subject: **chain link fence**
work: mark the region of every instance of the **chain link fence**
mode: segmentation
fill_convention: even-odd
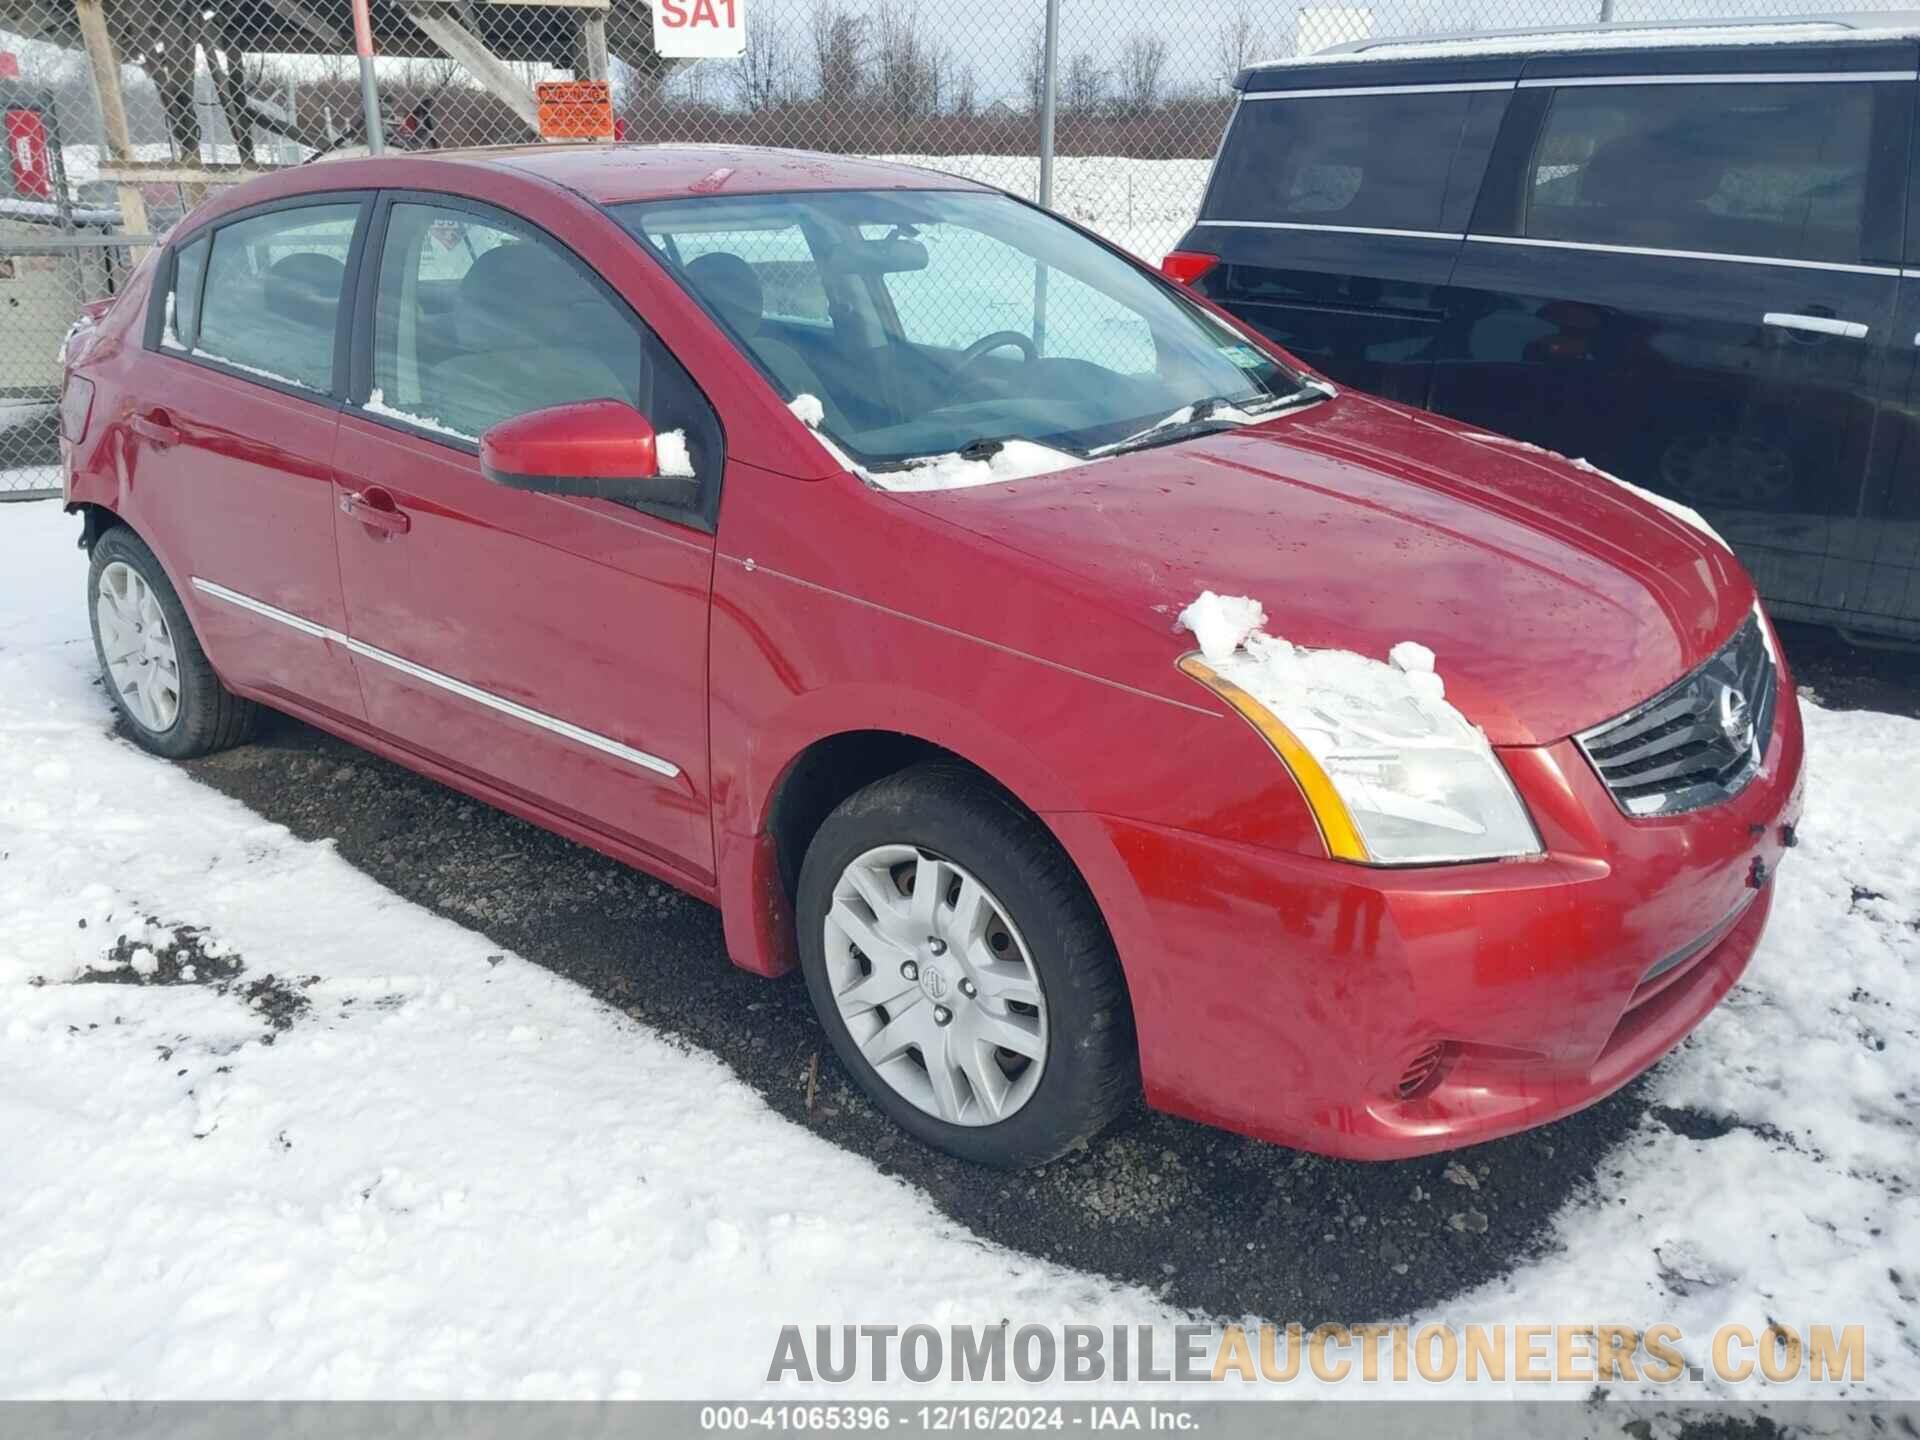
[[[912,160],[1040,198],[1043,99],[1048,77],[1044,0],[562,0],[542,5],[481,0],[371,0],[374,87],[388,149],[430,149],[536,140],[539,82],[573,77],[608,80],[620,139],[783,146]],[[367,138],[350,0],[0,0],[0,92],[9,156],[0,170],[0,495],[42,492],[58,482],[54,408],[59,341],[84,302],[112,294],[134,253],[126,233],[157,233],[216,184],[364,148]],[[1248,63],[1372,36],[1572,24],[1780,14],[1785,0],[1387,0],[1366,6],[1254,0],[1187,0],[1172,8],[1133,0],[1058,0],[1051,206],[1155,260],[1191,221],[1231,102],[1231,77]],[[655,52],[653,4],[745,6],[745,53],[735,59],[667,60]]]

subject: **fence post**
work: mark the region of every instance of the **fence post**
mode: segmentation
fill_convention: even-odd
[[[1051,208],[1055,139],[1059,12],[1060,0],[1046,0],[1043,58],[1042,92],[1040,99],[1040,168],[1037,200],[1042,207]],[[1043,261],[1035,261],[1033,339],[1037,354],[1045,352],[1048,268]]]
[[[1043,207],[1051,207],[1055,136],[1058,57],[1059,0],[1046,0],[1045,13],[1042,90],[1040,100],[1040,168],[1037,201]]]
[[[369,8],[369,0],[353,0],[352,9],[361,85],[365,135],[369,154],[381,155],[385,149],[384,129],[379,106]]]

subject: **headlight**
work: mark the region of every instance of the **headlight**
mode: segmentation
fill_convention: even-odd
[[[1529,815],[1484,735],[1445,700],[1437,677],[1343,652],[1297,650],[1286,642],[1255,634],[1223,661],[1210,662],[1196,652],[1179,660],[1180,669],[1211,689],[1258,729],[1299,783],[1333,858],[1382,865],[1456,862],[1540,854],[1542,847]]]

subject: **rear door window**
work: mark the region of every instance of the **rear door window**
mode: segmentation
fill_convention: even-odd
[[[1203,218],[1441,232],[1450,173],[1475,93],[1456,91],[1245,99],[1239,107],[1209,190]]]
[[[200,305],[211,237],[203,235],[176,252],[171,283],[164,297],[160,337],[160,344],[169,350],[190,351],[197,340]]]
[[[1555,92],[1523,185],[1523,235],[1558,241],[1851,263],[1859,260],[1873,132],[1874,86],[1869,84],[1756,82],[1701,85],[1568,86]]]
[[[346,202],[278,210],[221,226],[213,235],[196,335],[187,341],[196,355],[284,385],[326,393],[331,391],[342,292],[360,205]]]

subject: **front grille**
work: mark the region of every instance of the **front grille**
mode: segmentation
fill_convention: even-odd
[[[1776,667],[1758,614],[1751,615],[1722,649],[1677,684],[1623,715],[1576,738],[1622,811],[1639,818],[1681,813],[1716,804],[1738,794],[1757,772],[1770,739],[1775,707]]]

